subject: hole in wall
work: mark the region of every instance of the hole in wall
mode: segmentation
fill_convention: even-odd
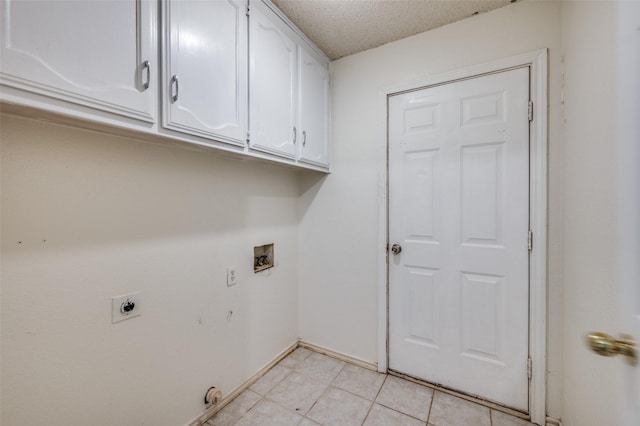
[[[254,247],[254,272],[257,272],[271,268],[274,266],[274,243]]]

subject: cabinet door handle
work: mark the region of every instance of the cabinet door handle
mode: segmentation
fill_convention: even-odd
[[[293,143],[296,144],[297,136],[297,131],[295,125],[293,128]]]
[[[174,93],[172,97],[172,102],[176,102],[178,100],[179,92],[179,80],[177,75],[174,75],[171,79],[172,86],[175,85],[175,89]]]
[[[151,69],[150,71],[151,67],[150,61],[147,60],[143,62],[143,63],[141,71],[141,85],[143,89],[143,91],[148,89],[150,85]],[[146,70],[146,80],[142,80],[142,75]]]
[[[302,144],[304,148],[306,145],[306,130],[303,130],[303,142]]]

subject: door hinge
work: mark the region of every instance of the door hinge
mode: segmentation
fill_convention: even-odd
[[[533,247],[533,234],[532,230],[529,230],[528,233],[528,250],[531,251]]]
[[[249,17],[250,15],[250,5],[248,1],[247,3],[246,12],[246,16]]]
[[[247,131],[246,136],[246,143],[249,144],[250,140],[250,133],[251,132]]]
[[[531,121],[533,120],[533,102],[531,101],[529,101],[528,106],[528,120]]]
[[[529,357],[527,360],[527,374],[529,381],[532,377],[532,359]]]

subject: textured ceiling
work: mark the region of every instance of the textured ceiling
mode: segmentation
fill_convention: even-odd
[[[509,4],[513,0],[271,0],[275,5],[292,21],[332,60],[356,53],[416,34],[470,17],[475,14],[489,11]]]

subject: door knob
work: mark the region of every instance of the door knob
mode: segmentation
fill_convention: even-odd
[[[631,335],[621,335],[618,340],[607,334],[598,332],[591,332],[586,336],[587,344],[593,351],[602,356],[612,356],[620,354],[625,356],[627,362],[631,365],[637,365],[637,356],[636,343]]]
[[[402,247],[398,244],[393,244],[391,248],[391,250],[395,255],[399,254],[402,250]]]

